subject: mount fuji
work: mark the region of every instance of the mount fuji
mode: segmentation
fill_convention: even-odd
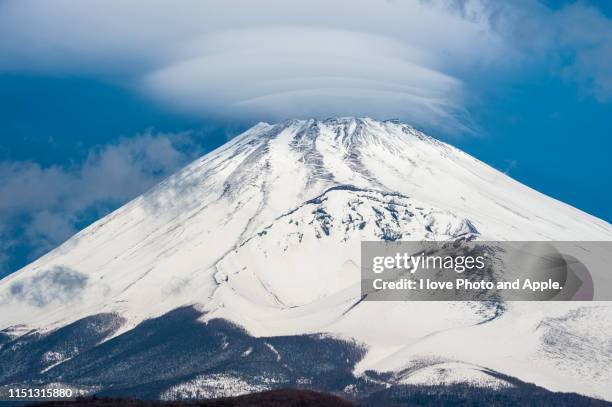
[[[612,225],[533,190],[454,147],[430,137],[403,123],[362,118],[341,118],[324,120],[291,120],[278,124],[259,124],[191,164],[142,195],[83,230],[51,252],[0,281],[0,386],[69,385],[81,392],[164,399],[226,396],[282,387],[300,387],[335,392],[356,400],[407,386],[467,386],[503,392],[531,383],[553,392],[573,392],[612,401],[612,304],[599,302],[362,302],[360,290],[360,243],[365,240],[452,240],[468,237],[475,240],[612,241]]]

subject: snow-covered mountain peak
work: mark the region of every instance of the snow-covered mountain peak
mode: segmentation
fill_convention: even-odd
[[[414,137],[434,143],[434,139],[419,132],[412,127],[395,119],[391,120],[379,121],[370,118],[343,117],[339,118],[330,118],[322,120],[316,119],[291,119],[275,125],[259,123],[247,132],[254,137],[265,138],[274,138],[286,131],[294,133],[293,143],[305,142],[307,140],[313,141],[319,138],[330,138],[333,142],[348,148],[369,143],[391,144],[404,137]]]
[[[428,345],[452,336],[452,330],[462,330],[475,337],[472,343],[498,343],[497,332],[513,332],[511,323],[527,309],[516,305],[517,314],[507,313],[496,331],[488,331],[481,325],[500,313],[489,304],[451,303],[377,303],[360,301],[360,242],[364,240],[447,240],[468,236],[484,240],[611,240],[612,225],[532,190],[459,150],[397,121],[378,121],[367,118],[340,118],[321,120],[291,120],[278,124],[260,123],[219,148],[202,157],[121,208],[84,229],[61,246],[0,282],[0,330],[21,325],[5,332],[21,332],[28,329],[52,329],[94,314],[119,315],[123,330],[182,306],[197,304],[207,319],[220,318],[230,320],[257,336],[290,335],[321,332],[358,340],[372,349],[359,366],[391,370],[406,369],[405,360],[393,354],[412,356],[419,349],[406,344],[422,344],[421,353],[432,352]],[[528,348],[505,373],[539,381],[538,373],[527,370],[535,348],[549,346],[534,337]],[[507,366],[476,352],[474,346],[454,350],[466,362],[503,371]],[[525,334],[548,313],[557,318],[572,307],[566,304],[540,308],[523,328]],[[578,390],[588,388],[590,377],[572,378],[567,381]]]
[[[0,327],[23,323],[44,325],[57,320],[71,319],[94,310],[121,310],[133,315],[135,321],[186,302],[199,302],[215,291],[214,266],[226,255],[274,224],[285,214],[295,211],[305,220],[313,210],[332,212],[333,219],[302,223],[296,232],[307,235],[311,232],[302,228],[340,227],[347,217],[354,221],[354,231],[333,244],[346,245],[351,239],[416,238],[437,240],[474,230],[481,239],[500,240],[609,239],[612,228],[606,223],[536,192],[453,147],[429,137],[398,121],[378,121],[368,118],[337,118],[322,120],[289,120],[279,124],[260,123],[216,150],[195,161],[151,190],[87,228],[59,247],[0,283],[0,303],[15,309],[0,316]],[[86,282],[78,297],[61,295],[42,304],[33,302],[39,286],[56,280],[39,278],[51,270],[69,270]],[[389,207],[403,211],[397,221]],[[190,288],[167,289],[188,283]],[[367,219],[366,224],[357,226],[359,218]],[[312,200],[318,197],[326,199],[314,205]],[[355,206],[356,199],[366,203]]]

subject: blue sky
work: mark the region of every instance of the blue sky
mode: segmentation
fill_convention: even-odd
[[[167,2],[152,1],[145,12],[139,2],[93,1],[87,4],[70,0],[32,4],[27,0],[0,2],[0,276],[10,273],[57,245],[84,226],[132,198],[194,158],[218,146],[259,120],[276,121],[294,117],[353,115],[401,119],[459,147],[535,189],[611,222],[612,180],[609,154],[612,148],[612,8],[609,2],[523,0],[505,3],[485,0],[396,2],[359,1],[330,3],[319,1],[280,6],[272,0],[229,7],[222,1],[184,2],[182,7],[170,7]]]

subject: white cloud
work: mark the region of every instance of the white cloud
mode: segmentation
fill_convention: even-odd
[[[560,41],[564,48],[573,58],[564,68],[564,74],[571,79],[576,81],[585,89],[601,101],[612,101],[612,20],[606,17],[593,7],[588,7],[576,5],[572,5],[560,11],[556,16],[560,26],[565,28],[558,33]]]
[[[496,32],[522,56],[516,63],[542,67],[567,80],[577,84],[581,92],[591,95],[601,102],[612,101],[612,19],[608,18],[597,8],[584,1],[569,3],[558,9],[549,9],[536,0],[526,0],[518,2],[497,2],[493,0],[481,0],[487,5],[483,10],[491,28]]]
[[[22,281],[11,284],[9,293],[11,297],[37,307],[43,307],[52,302],[66,303],[80,298],[81,291],[87,286],[88,276],[70,268],[61,266],[56,266],[51,269],[43,271]]]
[[[216,33],[207,37],[200,48],[204,56],[180,61],[150,73],[144,78],[144,89],[156,97],[181,110],[202,114],[213,113],[219,115],[274,120],[296,116],[370,115],[388,117],[418,117],[422,119],[451,119],[450,113],[460,109],[461,81],[410,60],[414,52],[398,41],[385,37],[350,31],[300,27],[274,27]]]
[[[188,134],[154,134],[150,132],[91,150],[84,161],[69,168],[54,166],[44,168],[33,162],[0,162],[0,215],[0,254],[0,275],[8,266],[11,256],[6,254],[16,247],[27,247],[33,258],[54,247],[75,233],[83,221],[91,221],[143,192],[193,159],[200,152],[192,145]]]
[[[612,76],[610,67],[612,44],[612,22],[596,9],[583,3],[571,4],[555,11],[534,0],[507,2],[481,0],[376,1],[372,0],[287,2],[236,0],[185,0],[178,3],[156,0],[147,2],[115,0],[60,0],[49,2],[30,0],[6,0],[0,4],[0,71],[24,71],[94,75],[128,84],[178,110],[204,115],[251,116],[266,120],[298,116],[363,115],[404,118],[418,124],[446,128],[461,127],[471,83],[479,82],[493,71],[497,79],[542,64],[575,81],[601,101],[612,97]]]
[[[0,4],[0,69],[100,75],[114,80],[122,76],[134,87],[175,109],[196,114],[272,120],[300,116],[364,115],[404,118],[415,123],[453,129],[463,126],[465,88],[458,74],[477,68],[503,65],[512,55],[512,51],[490,27],[485,19],[467,18],[451,6],[454,2],[441,0],[426,2],[364,1],[339,1],[279,2],[274,0],[229,2],[219,1],[148,2],[146,6],[137,1],[97,1],[61,0],[41,3],[29,0],[9,1]],[[461,8],[475,14],[480,2],[475,1]]]

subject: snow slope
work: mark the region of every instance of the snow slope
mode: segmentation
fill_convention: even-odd
[[[417,360],[432,360],[445,364],[443,375],[454,383],[461,378],[487,384],[483,369],[490,369],[556,390],[574,391],[612,399],[611,341],[612,307],[604,303],[511,303],[503,305],[462,302],[449,303],[361,302],[359,286],[360,241],[365,240],[448,240],[468,235],[483,240],[611,240],[612,225],[528,188],[457,149],[395,121],[380,122],[370,119],[341,118],[324,120],[293,120],[274,125],[261,123],[216,150],[204,156],[123,207],[85,229],[58,248],[0,282],[0,331],[21,333],[29,329],[51,330],[92,314],[119,313],[126,321],[119,332],[127,331],[140,322],[187,304],[195,304],[206,313],[203,319],[224,318],[243,326],[256,337],[320,332],[358,340],[370,348],[355,373],[368,370],[404,372]],[[420,383],[442,374],[432,366],[409,379]],[[609,280],[610,274],[596,277]]]

